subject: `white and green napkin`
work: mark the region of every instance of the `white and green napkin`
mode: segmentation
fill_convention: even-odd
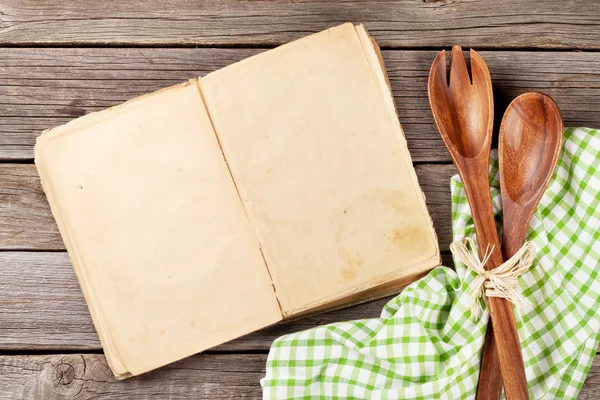
[[[332,324],[281,337],[274,342],[268,357],[266,375],[261,382],[265,399],[475,399],[485,333],[489,317],[488,311],[471,314],[471,286],[476,274],[457,262],[454,269],[439,267],[408,287],[386,305],[380,318]],[[563,149],[555,172],[530,224],[527,236],[537,250],[535,263],[520,279],[520,287],[529,304],[515,312],[532,399],[576,399],[596,353],[600,337],[600,152],[600,132],[592,129],[578,128],[565,130]],[[458,176],[451,179],[453,231],[454,241],[475,234],[466,197]],[[497,164],[494,153],[491,168],[491,182],[494,207],[500,222],[501,207]]]

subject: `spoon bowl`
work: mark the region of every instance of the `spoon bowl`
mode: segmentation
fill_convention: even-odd
[[[527,228],[532,215],[543,194],[554,171],[562,147],[563,121],[559,108],[552,98],[544,94],[532,92],[523,94],[511,102],[506,111],[500,126],[499,147],[500,181],[503,208],[504,230],[502,248],[504,259],[510,258],[522,245]]]
[[[511,102],[505,113],[500,127],[499,150],[499,159],[502,166],[501,187],[503,196],[522,207],[528,207],[533,211],[545,189],[555,167],[561,147],[563,126],[562,118],[558,107],[552,98],[543,94],[531,92],[523,94]]]

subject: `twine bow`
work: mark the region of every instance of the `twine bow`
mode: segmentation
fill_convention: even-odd
[[[486,247],[486,251],[482,260],[480,260],[473,239],[468,237],[460,241],[455,241],[450,245],[450,249],[454,256],[477,274],[474,290],[471,294],[471,311],[474,312],[477,304],[481,305],[478,299],[482,296],[487,305],[487,297],[498,297],[507,299],[517,307],[521,307],[527,300],[519,292],[518,277],[527,271],[532,264],[535,257],[535,249],[532,243],[528,241],[508,260],[499,266],[491,270],[485,270],[484,266],[488,261],[494,248]]]

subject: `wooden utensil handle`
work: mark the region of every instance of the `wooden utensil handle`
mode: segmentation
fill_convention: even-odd
[[[493,335],[496,343],[497,353],[500,363],[500,368],[506,396],[510,400],[524,400],[528,399],[528,388],[520,342],[514,317],[512,305],[508,300],[500,298],[489,298],[490,312],[492,318],[493,328]]]
[[[499,298],[489,298],[490,314],[494,327],[493,332],[497,348],[497,352],[507,400],[517,400],[528,399],[527,383],[519,338],[514,317],[511,303],[507,300]],[[483,256],[488,248],[491,250],[491,255],[485,267],[488,270],[495,268],[502,264],[503,260],[494,217],[488,181],[487,157],[480,161],[478,168],[466,169],[467,174],[461,174],[472,213],[480,255]],[[485,179],[479,175],[485,174]]]
[[[494,217],[492,204],[487,175],[487,165],[485,170],[486,174],[485,179],[476,177],[484,172],[476,171],[470,172],[464,187],[471,210],[473,221],[475,228],[480,257],[483,257],[487,251],[491,251],[491,255],[489,261],[484,267],[488,270],[492,269],[502,264],[503,260],[502,258],[501,249]],[[482,186],[485,182],[485,187],[478,188],[477,186]]]
[[[501,372],[501,368],[502,364],[499,357],[498,346],[496,339],[494,322],[497,318],[492,317],[492,321],[489,322],[486,334],[483,356],[483,360],[481,366],[479,378],[479,383],[477,397],[478,400],[499,400],[501,391],[503,378]],[[510,314],[511,324],[514,323],[514,317],[512,311],[512,305],[506,300],[500,299],[511,307]],[[517,361],[519,365],[523,365],[522,354],[520,351]],[[528,399],[527,394],[522,394],[516,399]],[[523,370],[518,379],[525,379]],[[495,302],[499,299],[491,299],[490,303]],[[508,394],[507,388],[507,398],[513,399]],[[491,308],[499,306],[490,304]],[[506,361],[513,365],[513,361]],[[515,340],[519,341],[518,336]]]
[[[502,386],[502,378],[500,370],[500,361],[498,356],[496,340],[494,336],[494,327],[491,320],[487,329],[482,363],[479,377],[478,400],[499,400]],[[506,260],[513,256],[520,248],[523,244],[523,240],[510,240],[510,238],[520,238],[524,237],[527,226],[508,226],[505,224],[502,244],[501,249],[503,259]],[[518,218],[523,211],[517,204],[505,203],[503,206],[505,214],[509,211],[507,208],[511,207],[510,212]]]
[[[479,381],[477,395],[477,400],[498,400],[500,397],[502,385],[502,377],[500,369],[500,362],[497,349],[496,341],[494,335],[493,322],[490,320],[487,328],[482,362],[480,368]]]
[[[503,238],[501,250],[504,260],[507,260],[519,251],[523,245],[526,232],[528,228],[528,224],[518,224],[507,222],[506,219],[503,228]],[[531,220],[531,212],[525,208],[516,203],[507,200],[503,202],[503,207],[504,215],[510,215],[511,221]]]

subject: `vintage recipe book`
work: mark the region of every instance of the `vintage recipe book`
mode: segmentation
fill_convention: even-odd
[[[286,319],[391,294],[440,263],[437,240],[398,119],[379,49],[363,27],[345,24],[265,52],[202,77],[140,97],[44,132],[37,140],[34,158],[49,202],[81,286],[110,367],[118,378],[137,375]]]

